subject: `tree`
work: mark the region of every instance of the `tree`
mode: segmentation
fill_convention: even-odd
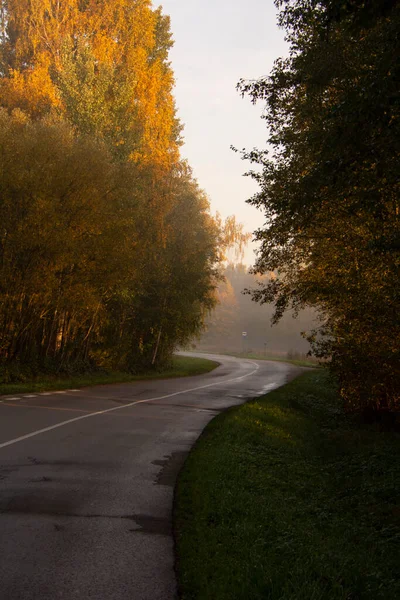
[[[69,370],[98,365],[134,370],[165,366],[177,344],[185,343],[202,329],[206,312],[215,304],[214,291],[225,249],[247,238],[233,218],[224,223],[211,217],[207,199],[194,180],[188,166],[179,159],[180,126],[176,116],[172,91],[174,80],[167,54],[172,44],[169,19],[148,0],[17,0],[1,2],[0,20],[0,151],[0,215],[5,222],[0,271],[4,282],[0,292],[0,362],[7,367],[17,364],[31,365],[33,370],[51,368]],[[14,271],[18,272],[15,285],[10,286]]]
[[[218,226],[209,213],[209,204],[205,195],[192,178],[190,171],[183,167],[180,175],[172,183],[172,191],[175,201],[165,220],[166,235],[163,247],[153,247],[152,256],[147,258],[146,280],[139,313],[147,319],[147,327],[143,330],[144,334],[145,346],[151,354],[151,363],[168,361],[175,344],[185,344],[202,330],[206,314],[215,304],[214,291],[219,277],[217,244],[220,233]]]
[[[76,125],[87,129],[89,125],[97,127],[96,133],[109,131],[113,127],[114,143],[119,146],[131,140],[127,152],[133,160],[170,167],[178,158],[179,130],[172,91],[174,82],[173,74],[168,59],[168,51],[172,44],[168,18],[159,9],[153,10],[150,0],[90,0],[83,2],[76,0],[8,0],[2,2],[1,27],[3,31],[0,96],[2,105],[10,109],[20,108],[34,118],[39,118],[55,110]],[[126,133],[133,130],[135,135],[127,138]]]
[[[129,172],[113,162],[105,145],[91,138],[79,137],[65,124],[46,122],[32,122],[16,110],[11,118],[3,109],[0,113],[0,216],[2,227],[0,246],[0,362],[23,363],[36,369],[51,365],[58,368],[83,367],[88,364],[90,342],[99,332],[104,319],[107,298],[111,289],[124,284],[124,274],[132,259],[123,240],[127,234],[125,222],[135,210],[135,201],[131,190],[133,164]],[[121,220],[121,208],[125,216]]]
[[[290,0],[278,3],[281,9],[279,24],[286,28],[291,48],[289,58],[277,60],[270,77],[254,82],[240,82],[241,93],[249,93],[253,100],[266,101],[264,117],[268,126],[270,150],[244,153],[245,157],[262,168],[251,175],[260,183],[260,191],[249,201],[265,211],[267,227],[256,232],[262,247],[254,270],[261,272],[277,271],[278,277],[253,293],[255,301],[276,303],[275,321],[289,305],[297,309],[306,305],[318,307],[322,321],[321,329],[311,338],[317,355],[332,358],[331,367],[338,376],[342,395],[349,410],[367,406],[378,410],[395,408],[400,402],[399,341],[400,337],[399,304],[399,156],[399,63],[394,58],[399,52],[400,7],[394,2],[371,3],[330,1]]]

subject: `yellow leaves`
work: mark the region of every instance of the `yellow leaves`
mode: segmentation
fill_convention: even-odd
[[[174,81],[167,57],[171,42],[168,20],[146,0],[9,0],[9,20],[2,23],[9,37],[0,42],[6,75],[0,82],[0,141],[2,164],[0,220],[7,237],[10,268],[4,280],[13,281],[21,274],[18,282],[26,297],[35,298],[33,321],[43,336],[26,335],[22,345],[47,361],[48,353],[67,364],[68,358],[88,360],[91,337],[106,348],[111,359],[131,368],[136,359],[143,363],[168,359],[176,343],[185,343],[202,328],[205,312],[214,305],[212,294],[215,287],[219,228],[208,213],[208,203],[185,165],[179,163],[178,143],[179,133],[172,92]],[[47,328],[35,316],[46,311],[50,315]]]
[[[9,0],[8,11],[10,26],[17,34],[15,43],[18,62],[20,66],[26,65],[31,57],[45,52],[55,58],[60,50],[60,42],[72,33],[72,24],[78,22],[78,0],[70,0],[61,2],[57,0]]]
[[[57,92],[50,78],[48,65],[45,55],[39,58],[36,68],[23,71],[11,70],[8,77],[1,80],[0,88],[1,100],[2,105],[10,110],[18,108],[36,118],[40,117],[48,113],[52,107],[57,107],[60,103]]]
[[[106,35],[105,32],[100,32],[93,40],[92,47],[94,56],[102,63],[109,65],[113,65],[116,60],[116,56],[117,42]]]
[[[10,109],[17,107],[25,111],[34,118],[42,116],[55,107],[68,119],[71,107],[63,104],[54,73],[63,71],[63,52],[66,44],[74,48],[81,42],[97,64],[97,77],[105,68],[109,69],[111,83],[115,74],[127,87],[130,100],[124,107],[126,132],[138,132],[139,136],[129,154],[134,161],[157,165],[161,168],[169,168],[180,158],[174,132],[176,128],[175,109],[172,91],[174,83],[173,74],[166,60],[170,43],[168,23],[158,10],[153,10],[151,0],[89,0],[83,3],[76,0],[10,0],[8,9],[9,15],[8,27],[13,31],[14,47],[17,63],[13,64],[8,77],[1,84],[1,104]],[[122,135],[113,144],[118,147],[126,145],[126,136]],[[115,99],[111,96],[103,102],[112,104]],[[82,106],[77,106],[75,112],[81,112]],[[110,114],[110,109],[105,109],[104,115]],[[90,97],[82,90],[83,98]]]

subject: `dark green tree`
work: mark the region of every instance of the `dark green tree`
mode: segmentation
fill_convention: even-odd
[[[287,307],[317,306],[321,316],[321,327],[311,339],[317,355],[331,358],[331,367],[338,376],[343,397],[349,409],[372,408],[377,410],[392,409],[400,403],[400,306],[399,237],[400,107],[399,83],[400,79],[400,5],[395,2],[288,0],[277,3],[280,8],[279,24],[286,29],[290,48],[289,58],[277,60],[269,77],[257,81],[240,83],[241,92],[266,103],[264,118],[269,130],[269,150],[244,152],[244,157],[259,167],[250,173],[260,183],[260,190],[249,202],[265,211],[267,226],[256,233],[262,246],[254,269],[262,273],[275,271],[278,277],[253,292],[255,301],[276,303],[275,319],[279,319]]]

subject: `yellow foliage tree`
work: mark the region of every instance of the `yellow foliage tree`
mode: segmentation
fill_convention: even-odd
[[[112,90],[114,81],[122,82],[129,100],[124,107],[124,127],[140,132],[135,145],[129,149],[130,158],[137,162],[171,166],[178,158],[178,139],[179,135],[172,92],[174,81],[173,74],[168,62],[168,51],[172,44],[169,28],[169,18],[163,15],[160,9],[154,10],[150,0],[19,0],[9,0],[0,16],[4,33],[1,68],[3,75],[0,85],[0,104],[9,109],[20,108],[34,118],[41,117],[53,110],[58,110],[64,118],[70,119],[70,109],[59,86],[60,77],[65,76],[65,49],[69,48],[71,57],[78,57],[83,49],[92,55],[95,78],[91,85],[96,85],[96,77],[106,70],[110,74],[109,85],[103,99],[104,105],[114,102]]]
[[[220,218],[212,219],[207,200],[194,181],[190,169],[179,158],[179,123],[176,118],[173,94],[174,77],[167,56],[172,43],[169,20],[147,0],[0,0],[0,172],[0,214],[4,235],[0,237],[0,371],[16,365],[29,363],[34,372],[49,368],[71,370],[90,368],[93,364],[110,365],[120,369],[136,370],[167,363],[176,345],[186,342],[201,330],[206,312],[214,305],[214,289],[219,276],[218,265],[230,245],[243,243],[245,236],[232,218],[223,224]]]

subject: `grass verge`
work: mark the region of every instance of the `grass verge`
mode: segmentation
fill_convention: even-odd
[[[199,349],[195,349],[196,352],[210,354],[218,354],[235,357],[259,360],[263,360],[288,363],[297,366],[315,368],[320,368],[320,364],[319,360],[313,357],[309,357],[305,354],[296,356],[290,359],[287,355],[268,352],[254,352],[250,351],[246,352],[235,352],[229,351],[207,350],[203,348]]]
[[[0,395],[15,394],[29,392],[37,392],[75,388],[104,384],[131,382],[141,380],[174,378],[198,375],[206,373],[211,371],[217,367],[219,363],[205,359],[180,356],[175,356],[171,367],[160,372],[150,371],[135,375],[129,373],[119,372],[98,372],[80,375],[60,377],[45,375],[37,377],[34,381],[20,383],[0,384]]]
[[[288,358],[284,356],[279,356],[275,354],[269,354],[253,352],[243,352],[241,353],[232,353],[231,355],[236,357],[252,359],[261,360],[273,361],[278,362],[283,362],[291,364],[295,366],[318,368],[320,367],[319,361],[316,359],[304,357],[296,358]]]
[[[306,373],[289,384],[260,399],[229,410],[212,421],[189,456],[180,475],[176,490],[174,511],[178,577],[181,600],[392,600],[400,598],[399,560],[400,512],[398,492],[400,435],[392,433],[383,433],[372,427],[357,425],[344,415],[334,387],[325,371],[319,370]]]

